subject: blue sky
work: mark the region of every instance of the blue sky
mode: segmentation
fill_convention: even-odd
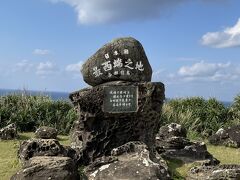
[[[2,0],[0,8],[0,88],[11,89],[20,89],[58,91],[71,92],[89,86],[83,82],[80,72],[81,64],[103,45],[114,38],[131,36],[139,40],[143,45],[154,72],[152,81],[162,81],[166,86],[166,96],[171,98],[175,97],[202,96],[206,98],[213,97],[226,101],[231,101],[240,91],[240,1],[234,0],[115,0]]]

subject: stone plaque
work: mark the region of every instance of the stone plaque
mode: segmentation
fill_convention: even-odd
[[[105,87],[104,88],[104,95],[103,110],[104,112],[115,113],[119,113],[136,112],[138,108],[138,87],[136,86],[107,86]]]

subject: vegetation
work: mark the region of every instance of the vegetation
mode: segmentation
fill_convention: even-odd
[[[202,136],[207,137],[217,131],[219,128],[229,126],[233,124],[240,124],[240,96],[237,96],[233,104],[229,107],[225,107],[223,103],[220,102],[213,98],[208,100],[206,100],[200,97],[187,98],[183,99],[176,99],[170,100],[164,104],[162,112],[163,112],[161,120],[163,124],[167,124],[173,122],[179,123],[185,127],[191,135],[198,135]]]
[[[54,127],[58,129],[59,133],[63,134],[67,134],[69,131],[73,122],[73,121],[77,119],[77,115],[72,106],[70,102],[61,100],[57,101],[52,100],[50,97],[41,95],[37,96],[32,96],[24,93],[22,94],[16,94],[4,96],[0,96],[0,128],[5,126],[10,123],[16,123],[18,130],[22,132],[27,131],[34,131],[38,127],[44,125]]]
[[[4,96],[0,96],[0,128],[5,126],[10,123],[16,123],[19,131],[24,132],[34,131],[39,126],[44,125],[57,128],[61,134],[68,134],[73,122],[77,119],[77,114],[70,102],[61,100],[62,101],[55,101],[46,96],[31,96],[25,93],[23,94],[16,94]],[[192,140],[205,140],[205,138],[215,132],[220,128],[236,124],[240,124],[240,94],[234,100],[233,104],[229,107],[225,107],[222,103],[213,98],[208,100],[199,97],[175,99],[170,100],[164,104],[162,111],[163,112],[161,121],[162,125],[174,122],[181,124],[188,130],[188,137]],[[8,179],[20,168],[20,164],[17,158],[17,151],[19,144],[19,140],[13,140],[11,141],[0,141],[0,175],[1,179]],[[207,144],[208,149],[211,154],[225,164],[238,163],[240,162],[239,150],[220,146],[214,146]],[[189,169],[196,164],[192,163],[186,164],[179,160],[169,160],[168,164],[174,179],[184,179]],[[20,140],[24,140],[34,136],[34,133],[20,133]],[[58,136],[60,143],[65,145],[69,144],[68,136]]]
[[[21,165],[18,159],[17,158],[17,152],[20,141],[21,140],[26,140],[31,138],[34,137],[34,133],[30,132],[32,133],[20,133],[20,139],[16,140],[0,141],[0,176],[2,180],[6,180],[10,179],[11,176],[19,170],[21,169]],[[236,164],[240,162],[239,149],[229,148],[221,146],[215,146],[207,144],[208,151],[215,157],[220,160],[222,164]],[[188,170],[195,165],[197,164],[193,163],[185,164],[180,160],[170,160],[168,161],[167,161],[171,174],[174,179],[184,179],[184,177],[186,177]],[[58,140],[60,141],[60,144],[66,145],[70,144],[68,136],[58,136]]]
[[[4,96],[0,96],[0,128],[5,126],[10,123],[16,123],[19,131],[24,132],[34,131],[38,126],[44,125],[54,127],[58,129],[60,134],[68,134],[73,122],[78,118],[77,114],[72,105],[69,101],[60,100],[56,101],[52,100],[50,97],[42,95],[36,96],[32,96],[24,93],[22,94],[16,94]],[[240,124],[240,95],[235,97],[233,104],[229,107],[225,107],[224,104],[213,98],[206,100],[200,97],[185,98],[173,99],[166,102],[163,107],[162,112],[162,117],[161,121],[163,125],[173,122],[183,125],[188,131],[190,138],[207,137],[222,127],[227,127],[234,124]]]

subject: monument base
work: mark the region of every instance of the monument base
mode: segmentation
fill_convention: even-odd
[[[159,129],[160,125],[161,109],[165,98],[164,91],[164,84],[160,82],[131,82],[115,81],[96,86],[91,88],[86,88],[70,94],[70,98],[79,114],[79,119],[75,123],[72,129],[72,139],[75,147],[79,147],[81,149],[82,157],[79,163],[86,165],[91,163],[97,158],[110,155],[112,150],[113,149],[131,141],[140,141],[145,143],[148,147],[150,151],[153,151],[155,147],[155,136]]]

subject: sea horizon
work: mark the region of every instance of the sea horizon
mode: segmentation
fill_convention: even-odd
[[[14,89],[0,89],[0,96],[3,96],[11,94],[15,94],[26,93],[32,95],[45,95],[50,97],[51,99],[56,100],[70,100],[69,97],[70,92],[65,92],[51,91],[31,90]],[[223,103],[225,107],[229,107],[232,103],[232,101],[224,101],[217,99],[219,102]],[[167,101],[176,98],[166,98]],[[185,98],[184,96],[183,98]]]

